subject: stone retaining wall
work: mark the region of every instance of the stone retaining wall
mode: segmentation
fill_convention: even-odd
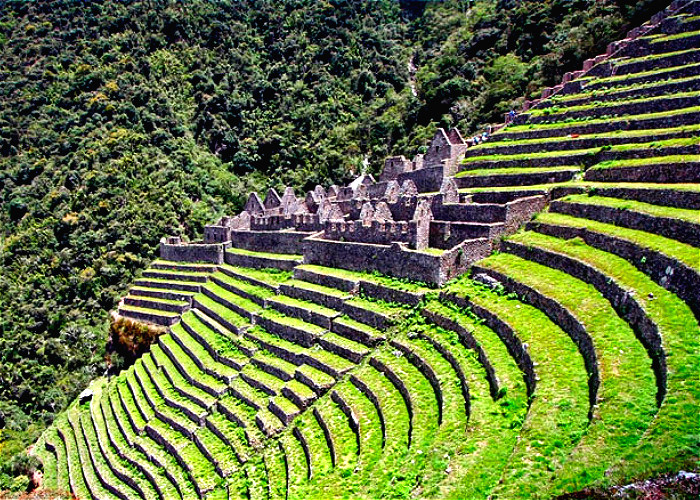
[[[227,243],[213,243],[209,244],[199,243],[169,243],[165,238],[160,241],[160,258],[167,260],[185,262],[209,262],[219,265],[224,262],[224,250],[230,245]]]

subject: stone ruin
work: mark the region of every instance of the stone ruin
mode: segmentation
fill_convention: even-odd
[[[426,153],[408,161],[402,156],[387,158],[378,182],[372,175],[363,174],[346,186],[317,187],[299,196],[291,187],[286,187],[282,195],[270,188],[262,199],[257,193],[251,193],[241,213],[235,216],[224,216],[216,223],[205,227],[203,242],[198,244],[171,243],[165,240],[161,243],[161,257],[175,260],[221,262],[226,260],[226,249],[231,247],[260,252],[302,255],[304,263],[383,273],[440,285],[465,271],[471,263],[488,255],[497,236],[513,231],[546,205],[544,196],[495,196],[491,200],[486,193],[476,197],[460,194],[454,176],[467,146],[459,131],[438,129]]]

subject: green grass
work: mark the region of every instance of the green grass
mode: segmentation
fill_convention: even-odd
[[[292,353],[296,355],[300,355],[307,351],[305,348],[297,344],[270,333],[256,325],[246,332],[246,337],[259,346],[270,345],[282,350]]]
[[[105,452],[105,458],[128,475],[132,475],[146,495],[146,499],[158,498],[158,494],[142,471],[147,470],[160,490],[164,492],[166,497],[172,497],[176,494],[173,485],[156,470],[149,461],[126,441],[119,428],[115,423],[115,417],[109,406],[109,395],[103,390],[110,390],[106,387],[95,392],[91,406],[91,415],[95,425],[96,433],[100,446]],[[118,450],[121,455],[127,456],[127,460],[122,460],[114,450]],[[138,467],[133,466],[137,463]]]
[[[267,268],[259,269],[234,266],[228,264],[224,264],[220,267],[226,269],[237,275],[265,283],[271,286],[276,286],[292,278],[292,271],[287,271],[274,268]]]
[[[499,192],[528,191],[543,191],[548,192],[558,187],[574,187],[581,186],[581,181],[575,180],[559,183],[553,183],[529,185],[494,186],[465,188],[459,189],[459,193],[472,194],[478,193]]]
[[[645,143],[635,143],[606,146],[575,150],[557,150],[534,153],[504,154],[497,154],[481,156],[474,156],[463,159],[463,164],[481,161],[515,161],[520,160],[524,162],[530,160],[553,157],[565,157],[586,154],[592,154],[604,151],[611,152],[619,152],[637,150],[641,149],[646,150],[653,148],[658,152],[659,156],[663,155],[665,148],[688,146],[696,145],[700,143],[700,137],[692,137],[690,138],[675,138],[656,141]]]
[[[188,262],[172,261],[164,259],[160,259],[153,260],[152,265],[156,264],[167,265],[177,267],[199,267],[208,269],[216,266],[211,263],[201,262]],[[203,272],[208,272],[207,270]]]
[[[241,375],[244,375],[249,378],[258,382],[275,394],[280,394],[282,388],[285,385],[285,381],[252,364],[247,364],[241,372]]]
[[[366,334],[370,341],[380,341],[385,338],[384,333],[370,326],[355,320],[347,316],[343,316],[333,320],[333,323],[339,325],[346,326],[353,329],[358,330]]]
[[[277,446],[267,446],[263,452],[264,468],[267,472],[268,480],[268,491],[270,500],[286,500],[286,487],[287,479],[284,455]]]
[[[682,55],[688,55],[697,52],[698,48],[691,48],[689,49],[679,50],[671,52],[654,53],[634,58],[614,59],[610,59],[609,62],[617,66],[625,66],[639,62],[645,61],[649,61],[671,57]],[[633,74],[629,76],[635,75]]]
[[[255,353],[253,359],[278,370],[286,374],[288,378],[293,378],[297,366],[267,351],[261,350]]]
[[[170,318],[178,317],[180,313],[167,311],[127,305],[122,305],[118,308],[121,310],[149,314],[155,316],[165,317]]]
[[[55,445],[56,453],[57,470],[56,473],[56,488],[62,492],[70,492],[69,469],[67,455],[65,445],[63,441],[58,434],[56,427],[54,424],[47,432],[47,439]]]
[[[219,297],[243,310],[253,314],[257,314],[264,308],[256,303],[250,300],[227,290],[212,282],[206,284],[205,288]],[[199,301],[201,297],[201,303],[226,319],[230,319],[232,324],[241,327],[248,325],[249,321],[228,308],[207,296],[203,295],[198,295],[194,297]]]
[[[323,387],[324,386],[331,386],[335,383],[335,379],[331,376],[326,373],[319,370],[311,366],[307,365],[302,365],[296,370],[315,383],[315,385]]]
[[[657,252],[679,261],[692,269],[700,270],[700,265],[697,248],[677,241],[650,233],[585,219],[550,212],[537,215],[536,222],[547,224],[558,225],[567,227],[584,228],[592,232],[605,234],[628,241]]]
[[[205,367],[205,372],[223,381],[235,377],[239,371],[214,359],[208,351],[182,327],[179,323],[170,330],[174,340],[175,337],[185,346],[187,351],[193,355],[195,359],[199,360],[199,363]],[[241,355],[238,359],[245,363],[245,357]],[[183,361],[187,363],[188,359]]]
[[[425,325],[416,325],[409,333],[409,337],[401,339],[401,343],[408,348],[423,362],[427,364],[438,377],[440,390],[442,395],[443,417],[441,426],[433,430],[435,436],[428,448],[430,456],[425,459],[424,466],[420,472],[421,482],[424,497],[434,498],[439,496],[439,484],[443,481],[453,453],[455,436],[462,436],[467,426],[469,416],[466,410],[460,379],[453,367],[433,346],[425,340],[417,338],[409,338],[419,330],[432,328]]]
[[[552,477],[552,471],[560,467],[573,447],[584,433],[588,422],[587,413],[589,408],[588,391],[588,377],[582,357],[568,335],[550,320],[539,310],[523,303],[511,296],[497,293],[465,276],[450,285],[448,289],[495,314],[513,330],[520,341],[528,345],[528,351],[533,361],[538,380],[523,427],[513,453],[501,474],[501,481],[494,491],[497,496],[505,498],[535,498],[547,496],[546,488],[541,487]]]
[[[481,261],[481,265],[509,276],[551,298],[569,310],[582,324],[592,339],[600,372],[599,404],[587,433],[581,440],[568,459],[558,471],[552,485],[551,494],[559,494],[575,491],[602,479],[607,468],[616,463],[629,448],[639,441],[655,414],[655,383],[650,360],[631,329],[616,313],[608,302],[593,287],[563,273],[508,254],[498,254]]]
[[[349,404],[360,421],[360,454],[358,458],[358,468],[363,472],[356,477],[347,477],[348,490],[361,492],[368,498],[380,498],[392,488],[391,480],[394,475],[392,469],[397,468],[405,459],[408,447],[409,415],[401,395],[392,383],[382,375],[367,364],[354,374],[367,386],[377,398],[384,420],[386,432],[385,444],[382,449],[382,435],[380,419],[374,404],[358,389],[348,382],[340,383],[336,389],[345,402]],[[405,488],[405,479],[399,475],[397,487]]]
[[[232,453],[234,453],[244,462],[250,459],[251,455],[257,452],[249,444],[247,440],[245,430],[237,424],[229,420],[222,414],[218,412],[213,412],[205,418],[207,423],[215,428],[218,433],[222,434],[229,443],[231,443],[233,448]]]
[[[556,136],[532,139],[524,139],[512,140],[508,139],[508,132],[512,130],[511,128],[504,129],[503,133],[494,134],[491,140],[469,150],[477,152],[481,149],[488,149],[500,147],[527,145],[553,145],[566,143],[574,141],[595,140],[601,140],[621,138],[637,138],[652,137],[664,134],[696,132],[700,132],[700,124],[695,125],[685,125],[671,128],[655,129],[631,130],[618,130],[611,132],[601,133],[581,134],[576,137],[560,136]]]
[[[534,130],[565,130],[569,125],[573,126],[582,125],[590,126],[629,122],[632,116],[634,121],[639,121],[649,119],[673,118],[696,112],[700,112],[700,106],[692,106],[690,107],[661,112],[650,113],[631,115],[625,115],[616,117],[595,119],[587,117],[563,120],[558,121],[554,123],[528,123],[521,125],[509,126],[507,132],[520,132]]]
[[[300,442],[290,433],[285,433],[280,436],[279,441],[284,451],[288,473],[288,484],[289,488],[287,494],[288,500],[305,499],[308,494],[306,491],[307,467],[307,462],[306,457]]]
[[[322,336],[326,331],[324,328],[293,317],[287,316],[275,310],[267,309],[260,314],[260,317],[265,318],[280,324],[289,326],[303,331],[315,336]]]
[[[591,167],[591,170],[599,170],[613,168],[638,167],[645,167],[651,165],[662,165],[666,164],[671,165],[681,163],[696,162],[700,162],[700,155],[660,155],[655,157],[645,158],[626,159],[614,160],[610,160],[598,163]]]
[[[554,157],[565,157],[592,154],[598,151],[601,148],[588,148],[584,149],[559,151],[546,151],[534,153],[509,154],[495,154],[479,156],[471,156],[466,158],[461,162],[467,166],[469,163],[485,161],[500,161],[504,160],[515,161],[523,161]]]
[[[591,90],[578,93],[559,96],[552,101],[556,103],[563,103],[584,98],[593,98],[601,96],[613,96],[619,93],[627,92],[631,90],[636,91],[640,91],[662,87],[669,84],[676,84],[692,82],[698,79],[698,75],[675,79],[671,79],[621,86],[601,88],[596,88]]]
[[[351,370],[355,367],[355,364],[340,356],[325,350],[318,345],[315,345],[307,350],[307,354],[308,356],[317,360],[322,364],[340,373],[342,373]]]
[[[621,81],[623,82],[632,78],[637,78],[663,74],[673,72],[678,70],[680,66],[672,66],[672,67],[656,69],[632,74],[633,75],[623,74],[602,78],[594,79],[593,84],[602,84],[609,83],[614,84]],[[693,63],[695,64],[684,65],[680,67],[694,68],[695,67],[700,66],[700,63]]]
[[[334,447],[336,459],[335,472],[342,477],[351,475],[357,461],[357,454],[358,452],[355,435],[350,426],[347,417],[338,406],[338,405],[327,397],[321,400],[315,405],[315,409],[327,428]]]
[[[700,453],[700,422],[695,418],[700,400],[700,379],[696,376],[700,369],[700,327],[686,304],[676,296],[655,283],[648,277],[624,259],[591,247],[579,240],[564,240],[535,233],[527,232],[512,237],[514,241],[560,253],[587,263],[613,279],[626,290],[630,290],[649,318],[657,325],[667,356],[668,369],[667,392],[665,400],[650,428],[637,446],[627,452],[626,459],[614,466],[615,475],[607,482],[624,481],[631,477],[648,476],[653,473],[670,472],[692,467]]]
[[[151,273],[158,275],[171,276],[198,277],[209,275],[209,271],[189,271],[177,269],[159,269],[149,268],[145,271]]]
[[[556,106],[547,108],[535,108],[529,112],[531,117],[546,116],[555,116],[565,114],[570,112],[589,111],[598,108],[613,108],[610,114],[614,114],[614,108],[622,105],[642,103],[658,100],[666,100],[680,98],[689,98],[700,97],[700,91],[692,91],[688,92],[681,92],[659,96],[648,96],[633,98],[628,98],[611,101],[592,101],[594,102],[579,105],[559,107]]]
[[[263,299],[275,295],[274,292],[267,288],[257,285],[255,285],[241,279],[233,278],[223,272],[219,272],[211,276],[229,285],[235,289],[245,293],[249,295]]]
[[[348,280],[354,282],[358,282],[362,280],[370,282],[399,290],[413,292],[426,292],[430,290],[429,286],[425,284],[410,280],[383,275],[379,273],[371,273],[354,271],[343,269],[304,264],[296,267],[299,269]]]
[[[124,433],[123,435],[127,444],[127,449],[134,450],[133,459],[139,462],[152,471],[157,483],[165,486],[162,490],[167,492],[176,487],[183,497],[194,494],[193,487],[189,478],[178,464],[173,456],[164,452],[160,446],[149,438],[143,438],[135,434],[128,423],[128,416],[118,400],[121,396],[113,390],[114,382],[109,392],[109,405],[102,406],[109,409],[108,414],[112,414],[119,427]],[[160,474],[166,469],[170,476],[175,480],[174,484]],[[150,464],[152,459],[157,464],[164,465],[160,469]],[[135,413],[130,410],[130,414]]]
[[[88,487],[83,477],[80,458],[78,452],[76,440],[72,430],[67,420],[67,415],[65,414],[57,422],[57,428],[65,446],[66,454],[66,459],[68,467],[68,474],[70,486],[70,490],[79,498],[91,498]]]
[[[193,482],[198,486],[200,490],[209,490],[215,488],[221,481],[221,477],[216,471],[213,465],[201,452],[193,442],[181,434],[173,430],[170,426],[159,420],[154,420],[148,424],[155,429],[166,440],[173,445],[182,461],[185,465]]]
[[[104,460],[100,460],[93,454],[91,449],[86,441],[81,427],[79,407],[76,405],[67,411],[68,428],[70,429],[70,433],[75,440],[76,448],[80,463],[80,468],[87,487],[93,497],[103,498],[107,498],[112,495],[105,488],[98,477],[98,473],[110,484],[110,471]],[[103,468],[104,470],[97,471],[91,459],[94,457],[96,466]],[[127,491],[132,495],[137,495],[130,487]],[[121,484],[121,491],[126,491]]]
[[[165,404],[191,419],[190,413],[194,416],[200,416],[206,413],[207,410],[198,403],[176,391],[174,387],[163,373],[158,369],[150,356],[143,356],[143,365],[154,386],[162,395],[163,400]]]
[[[215,351],[218,356],[232,360],[238,364],[245,364],[247,361],[247,356],[241,351],[240,346],[246,341],[221,327],[221,329],[211,329],[208,325],[204,323],[196,313],[187,311],[183,316],[182,321],[195,331],[204,341],[209,347]]]
[[[393,320],[397,320],[400,316],[405,315],[405,312],[410,308],[403,304],[388,303],[380,300],[374,300],[364,296],[362,297],[354,297],[346,302],[347,304],[381,314],[390,318]]]
[[[324,335],[322,339],[327,342],[338,346],[363,356],[366,356],[370,351],[365,345],[354,341],[347,338],[339,335],[335,333],[329,332]]]
[[[469,170],[464,170],[455,175],[456,178],[484,176],[488,177],[493,176],[518,175],[561,172],[564,171],[577,172],[581,171],[581,167],[571,166],[558,166],[554,167],[524,167],[502,168],[489,168]],[[526,186],[518,186],[522,188],[526,188]]]
[[[670,207],[652,204],[631,200],[597,196],[585,195],[573,195],[563,198],[562,201],[567,202],[606,207],[636,212],[655,217],[659,217],[675,219],[697,224],[700,224],[700,211]]]
[[[349,293],[337,289],[299,280],[294,279],[284,283],[287,285],[299,289],[306,290],[317,293],[340,299],[343,299],[349,297]]]
[[[333,469],[330,451],[324,437],[323,432],[317,420],[311,412],[306,412],[295,419],[294,426],[302,436],[305,441],[309,451],[310,461],[312,476],[307,485],[308,491],[312,493],[316,498],[320,498],[319,492],[316,485],[321,485],[326,484],[328,477],[331,473]]]
[[[231,254],[240,255],[270,259],[292,261],[299,261],[302,259],[302,255],[288,254],[277,253],[263,252],[258,252],[237,248],[230,248],[225,251]]]
[[[162,298],[146,296],[142,296],[138,295],[136,296],[132,295],[128,295],[128,297],[145,301],[149,302],[167,304],[171,305],[184,306],[188,305],[188,302],[179,300],[166,299]]]
[[[285,305],[309,311],[328,318],[332,318],[338,315],[338,311],[310,301],[302,300],[283,295],[278,295],[269,299],[268,302],[274,309],[274,303]]]
[[[223,441],[210,430],[205,427],[200,427],[196,433],[197,437],[218,465],[224,476],[227,476],[235,472],[240,466],[233,449]]]
[[[219,393],[225,390],[226,384],[211,374],[203,371],[181,347],[174,340],[169,334],[161,338],[162,348],[170,352],[177,362],[176,365],[187,375],[186,378],[190,380],[196,380],[199,386],[206,386]],[[186,338],[187,335],[181,325],[175,325],[172,332],[179,334]]]

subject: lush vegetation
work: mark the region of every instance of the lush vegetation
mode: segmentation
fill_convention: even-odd
[[[248,190],[290,184],[302,190],[319,183],[346,181],[367,163],[377,171],[385,154],[415,151],[438,125],[458,125],[466,133],[500,117],[518,97],[552,83],[662,6],[660,1],[603,0],[392,2],[320,2],[307,0],[224,2],[150,0],[126,2],[64,0],[38,3],[13,0],[0,3],[0,436],[0,489],[15,487],[11,478],[28,466],[18,454],[95,376],[103,373],[109,311],[130,281],[155,255],[158,239],[167,233],[197,238],[206,222],[240,207]]]

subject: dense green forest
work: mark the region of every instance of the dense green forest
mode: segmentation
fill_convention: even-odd
[[[154,257],[160,237],[170,233],[196,238],[206,223],[239,209],[248,191],[289,184],[303,191],[318,183],[345,182],[368,161],[372,171],[378,171],[386,154],[415,152],[433,133],[435,126],[457,126],[467,134],[496,121],[521,98],[559,80],[564,72],[579,68],[583,59],[604,50],[604,46],[666,5],[658,0],[455,0],[440,2],[269,0],[233,1],[0,0],[0,423],[0,489],[21,488],[24,482],[12,479],[28,466],[23,450],[89,381],[107,370],[106,341],[110,311],[130,281]]]

